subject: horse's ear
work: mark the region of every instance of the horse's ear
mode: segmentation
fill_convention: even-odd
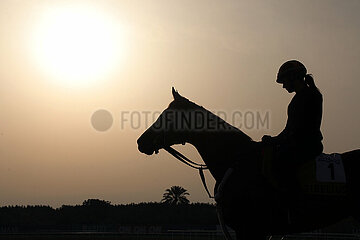
[[[172,93],[174,100],[178,100],[182,98],[182,96],[176,91],[174,87],[172,87]]]

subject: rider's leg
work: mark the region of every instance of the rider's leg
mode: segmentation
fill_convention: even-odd
[[[294,178],[295,169],[294,152],[293,148],[289,145],[282,145],[277,147],[276,152],[276,156],[274,160],[274,170],[278,180],[280,188],[286,190],[292,185]]]

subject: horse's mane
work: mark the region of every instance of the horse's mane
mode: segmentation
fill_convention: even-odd
[[[172,109],[183,110],[193,111],[197,110],[206,111],[207,114],[216,121],[221,122],[225,128],[221,130],[220,131],[220,132],[225,131],[231,132],[241,138],[241,140],[246,141],[252,141],[251,137],[247,135],[239,129],[230,124],[221,118],[210,111],[201,106],[200,106],[195,103],[184,97],[179,95],[181,97],[179,97],[175,99],[169,104],[168,109]]]

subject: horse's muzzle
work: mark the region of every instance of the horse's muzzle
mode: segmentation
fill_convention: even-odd
[[[137,141],[138,146],[138,150],[142,153],[149,155],[152,155],[155,151],[156,155],[162,147],[163,146],[159,143],[162,143],[162,139],[161,136],[154,136],[152,132],[151,131],[147,131],[139,137]]]
[[[149,155],[152,155],[154,152],[155,151],[153,147],[151,147],[147,144],[144,144],[144,140],[143,142],[141,136],[137,141],[138,146],[138,150],[142,153]]]
[[[155,150],[153,149],[151,149],[141,145],[138,145],[138,150],[142,153],[149,155],[152,155],[153,154]]]

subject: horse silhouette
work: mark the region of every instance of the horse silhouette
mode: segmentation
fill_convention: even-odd
[[[195,147],[212,175],[216,181],[214,193],[219,195],[219,185],[221,185],[221,197],[217,197],[217,203],[221,208],[223,218],[226,224],[236,232],[236,239],[263,239],[267,236],[304,232],[324,227],[336,222],[348,216],[358,217],[360,212],[356,203],[359,199],[360,176],[357,172],[360,168],[360,149],[340,154],[342,160],[346,178],[346,183],[314,183],[307,186],[307,190],[293,198],[289,198],[286,193],[280,191],[272,181],[271,174],[264,173],[264,162],[266,158],[264,154],[265,144],[254,141],[239,129],[229,124],[211,112],[182,96],[173,87],[172,92],[174,99],[153,124],[137,140],[139,151],[148,155],[155,153],[160,149],[166,149],[171,145],[189,143]],[[307,176],[312,174],[305,167],[302,176]],[[227,175],[229,169],[233,170],[224,183],[223,178]],[[309,162],[313,165],[315,159],[310,159]]]

